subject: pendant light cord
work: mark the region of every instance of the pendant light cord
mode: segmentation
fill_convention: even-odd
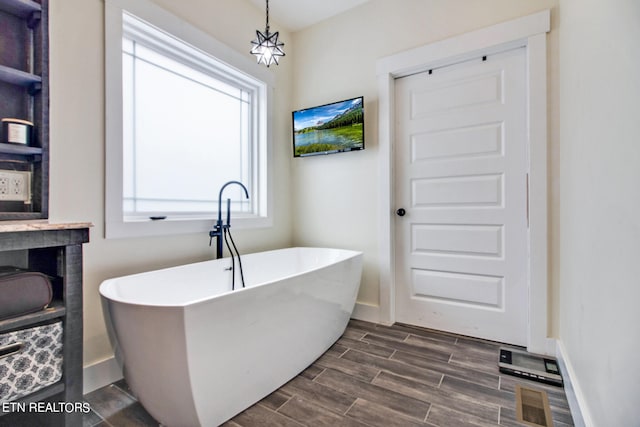
[[[269,0],[266,0],[266,33],[269,34]]]

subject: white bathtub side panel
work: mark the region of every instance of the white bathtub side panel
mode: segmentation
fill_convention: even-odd
[[[362,264],[361,255],[302,276],[289,278],[279,282],[240,291],[188,307],[185,316],[187,327],[187,345],[192,387],[200,424],[204,426],[218,425],[269,394],[295,376],[325,352],[344,332],[355,303],[361,276]]]
[[[109,301],[107,305],[122,358],[124,376],[133,392],[144,407],[157,421],[166,426],[194,426],[198,424],[194,403],[186,353],[184,312],[181,308],[147,307]]]

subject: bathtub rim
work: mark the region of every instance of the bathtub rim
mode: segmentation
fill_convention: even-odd
[[[106,279],[100,283],[99,290],[100,297],[109,301],[132,306],[142,307],[146,307],[150,309],[183,309],[192,305],[205,303],[216,298],[224,298],[239,292],[244,292],[254,288],[264,286],[298,276],[311,273],[319,270],[354,258],[363,256],[363,252],[355,250],[338,248],[324,247],[317,247],[295,246],[289,247],[243,254],[242,257],[253,255],[266,254],[283,251],[304,250],[337,251],[345,254],[338,261],[331,263],[327,263],[305,270],[299,271],[294,274],[280,276],[276,279],[262,282],[245,288],[239,288],[201,298],[192,299],[181,304],[169,303],[171,304],[151,303],[133,302],[111,295],[106,295],[116,284],[118,280],[135,278],[153,272],[160,272],[177,268],[209,263],[225,260],[230,260],[231,256],[218,259],[213,259],[184,264],[120,276]]]

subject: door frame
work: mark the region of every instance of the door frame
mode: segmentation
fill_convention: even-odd
[[[379,104],[378,130],[379,134],[380,243],[380,280],[378,317],[380,322],[390,324],[395,321],[395,269],[394,197],[395,179],[394,170],[395,106],[394,99],[396,79],[408,75],[517,47],[526,47],[527,87],[527,147],[529,184],[528,299],[528,324],[527,349],[531,352],[542,354],[555,354],[555,343],[548,336],[549,313],[548,307],[547,192],[547,66],[546,33],[550,31],[550,9],[539,12],[382,58],[377,61]]]

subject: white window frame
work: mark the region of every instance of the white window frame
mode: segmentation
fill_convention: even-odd
[[[205,215],[189,215],[167,216],[165,220],[155,221],[147,217],[126,217],[123,213],[123,97],[122,57],[123,14],[131,15],[159,29],[167,35],[165,43],[178,45],[186,43],[201,51],[203,64],[208,55],[221,62],[220,71],[233,74],[234,79],[244,79],[250,84],[263,83],[257,84],[254,99],[255,128],[252,133],[257,149],[253,160],[250,185],[253,204],[253,214],[234,214],[233,227],[237,229],[272,226],[272,159],[270,142],[271,102],[274,78],[271,72],[259,66],[247,56],[237,52],[210,36],[147,0],[105,0],[105,127],[106,131],[105,200],[105,238],[118,238],[151,236],[205,232],[211,229],[218,214],[217,210]],[[212,198],[217,198],[219,188],[211,188]]]

